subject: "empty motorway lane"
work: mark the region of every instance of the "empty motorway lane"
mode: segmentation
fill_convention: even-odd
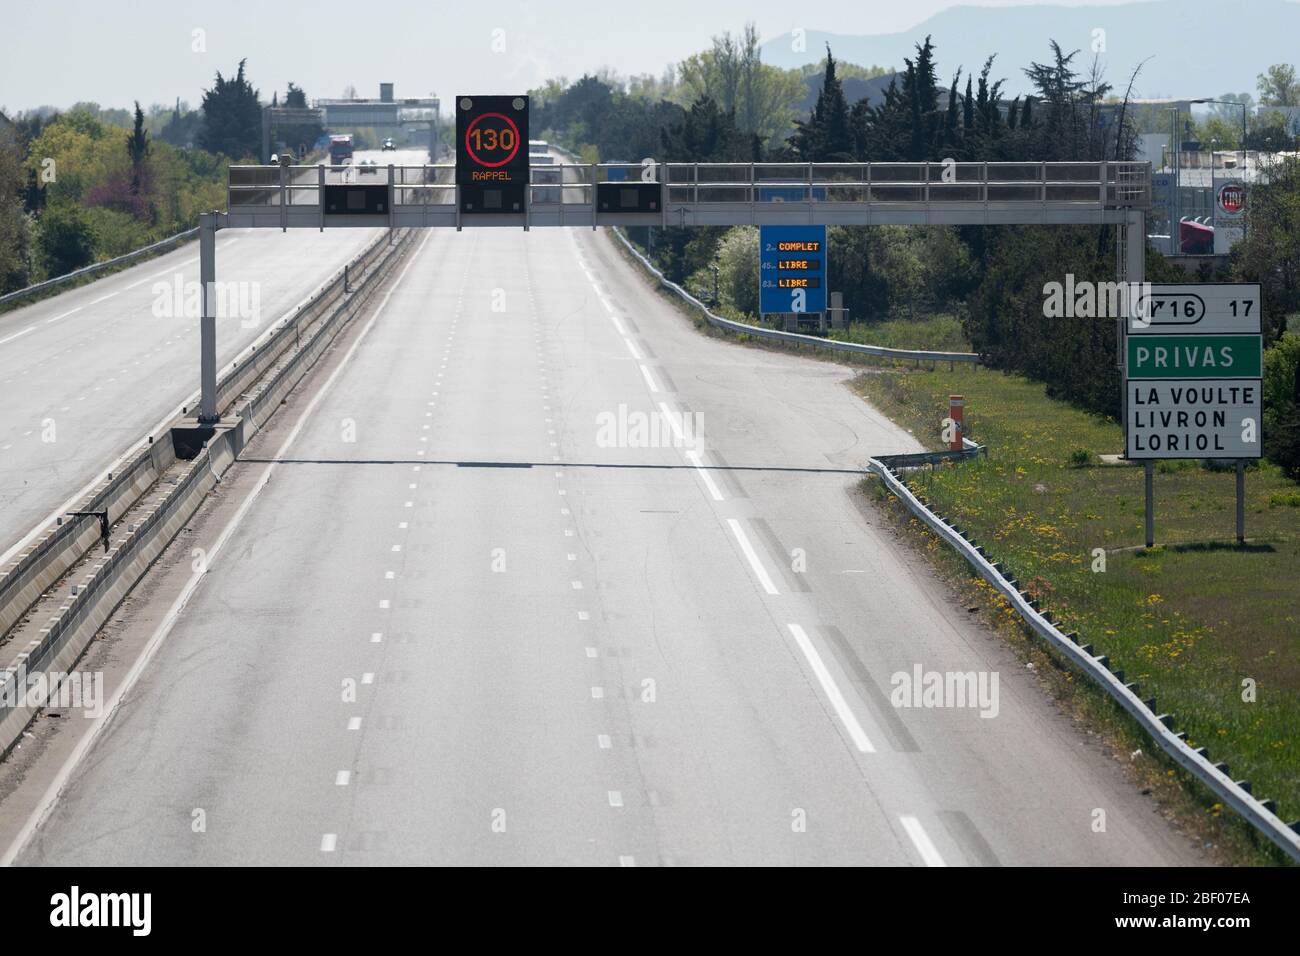
[[[146,434],[197,390],[199,362],[197,242],[74,290],[0,315],[0,501],[0,553],[9,553],[12,545],[97,476],[104,467]],[[290,243],[270,230],[229,230],[217,235],[217,282],[234,283],[239,303],[249,306],[232,321],[218,322],[218,359],[223,366],[355,256],[379,231],[349,229],[323,233],[300,230]]]
[[[859,472],[867,455],[916,449],[915,441],[849,392],[844,367],[703,337],[643,284],[604,237],[586,231],[483,229],[425,235],[368,331],[343,343],[312,391],[295,397],[216,494],[206,517],[128,607],[102,652],[157,637],[154,655],[87,754],[60,779],[62,793],[17,860],[27,864],[883,864],[954,865],[1195,863],[1199,857],[1045,699],[1013,655],[963,612],[861,501]],[[922,670],[999,674],[997,698],[986,708],[893,708],[892,675]],[[185,603],[174,603],[191,580],[192,548],[206,549],[210,565]],[[297,233],[271,237],[288,253],[301,249]]]

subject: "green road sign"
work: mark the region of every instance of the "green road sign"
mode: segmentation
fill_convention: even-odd
[[[1128,337],[1127,342],[1127,376],[1132,379],[1260,378],[1262,362],[1262,338],[1258,335],[1146,335]]]

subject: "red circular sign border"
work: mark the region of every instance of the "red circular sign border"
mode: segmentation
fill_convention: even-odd
[[[1243,184],[1237,183],[1227,183],[1219,188],[1219,205],[1226,212],[1234,214],[1243,210],[1245,202],[1245,188]],[[1225,200],[1225,193],[1233,192],[1236,201],[1231,207]]]
[[[466,128],[464,145],[468,154],[475,163],[486,168],[498,168],[507,164],[517,156],[520,145],[520,135],[518,127],[512,118],[505,114],[497,112],[488,112],[476,116]],[[499,162],[491,163],[483,162],[469,145],[469,135],[482,120],[493,117],[502,119],[511,129],[515,135],[516,145],[507,157]]]

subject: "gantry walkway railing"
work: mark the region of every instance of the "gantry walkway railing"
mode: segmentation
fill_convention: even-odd
[[[771,163],[561,164],[532,166],[525,209],[515,212],[461,215],[453,165],[395,166],[229,166],[227,227],[304,227],[388,225],[394,227],[530,226],[808,224],[1076,224],[1123,223],[1128,212],[1151,208],[1151,165],[1133,162],[945,162],[936,163]],[[326,208],[327,187],[354,186],[357,196],[387,192],[381,207],[372,203],[354,210]]]

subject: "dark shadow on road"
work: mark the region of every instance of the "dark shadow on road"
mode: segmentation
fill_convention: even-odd
[[[552,468],[579,468],[629,470],[695,470],[697,466],[690,464],[574,462],[570,461],[536,462],[518,462],[473,460],[465,461],[429,459],[316,459],[241,457],[240,461],[250,463],[301,465],[435,465],[460,468],[509,469]],[[739,466],[735,465],[720,466],[701,463],[699,467],[704,470],[723,472],[780,472],[862,476],[866,473],[865,468],[859,469],[770,465]]]

